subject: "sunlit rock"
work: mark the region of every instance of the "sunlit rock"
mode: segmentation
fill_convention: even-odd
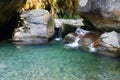
[[[107,32],[101,35],[101,37],[102,41],[111,46],[118,48],[120,48],[120,34],[114,31],[110,32]]]
[[[26,12],[23,12],[21,15],[21,19],[23,20],[22,25],[23,26],[19,26],[21,27],[15,29],[13,36],[13,40],[18,41],[24,41],[30,43],[30,42],[32,43],[37,42],[42,43],[47,42],[47,41],[54,33],[54,18],[53,20],[49,12],[45,10],[41,10],[43,9],[39,10],[34,10]]]

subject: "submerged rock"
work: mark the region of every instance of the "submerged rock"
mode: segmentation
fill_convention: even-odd
[[[47,41],[54,33],[54,19],[53,21],[52,17],[48,11],[41,9],[39,10],[32,10],[27,12],[23,12],[21,15],[21,18],[23,21],[22,27],[21,25],[20,27],[15,29],[13,36],[13,40],[16,41],[22,41],[30,43],[38,42],[42,43],[47,42]]]
[[[120,0],[79,0],[79,10],[82,18],[86,19],[85,20],[84,22],[86,26],[86,28],[94,30],[103,31],[103,32],[106,31],[114,31],[112,30],[119,32],[120,32],[120,25],[119,27],[120,23]]]

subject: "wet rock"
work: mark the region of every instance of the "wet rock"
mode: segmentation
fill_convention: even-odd
[[[64,39],[65,41],[65,43],[71,43],[75,41],[75,37],[79,36],[75,33],[73,32],[72,32],[68,34],[67,34]]]
[[[47,41],[54,33],[54,20],[48,11],[41,9],[39,10],[32,10],[27,12],[23,12],[21,15],[21,19],[23,20],[22,26],[19,26],[21,27],[15,29],[13,36],[13,40],[18,41],[24,41],[30,43],[35,43],[33,42],[37,43],[36,42],[42,43],[47,42]]]
[[[120,41],[120,37],[119,33],[115,32],[115,31],[103,33],[103,34],[96,32],[85,31],[85,30],[79,28],[74,32],[76,33],[72,32],[66,35],[64,39],[65,41],[65,46],[63,46],[67,49],[78,49],[90,52],[92,52],[98,55],[104,55],[114,57],[120,56],[120,47],[119,49]]]
[[[120,32],[120,25],[119,27],[120,23],[120,0],[79,0],[79,10],[82,18],[86,19],[85,20],[84,22],[86,26],[86,28],[91,29],[93,29],[99,31],[114,31],[112,30],[119,32]]]
[[[66,36],[64,39],[65,41],[65,48],[78,48],[79,47],[85,50],[87,50],[91,52],[95,52],[97,50],[95,48],[96,42],[99,36],[99,34],[94,32],[95,33],[87,31],[79,28],[76,28],[78,29],[74,32],[76,33],[70,33],[67,35]]]

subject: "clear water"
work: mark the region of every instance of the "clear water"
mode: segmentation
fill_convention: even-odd
[[[99,57],[95,55],[89,53],[83,52],[79,50],[67,50],[63,48],[63,44],[61,43],[59,43],[53,42],[49,44],[43,44],[45,45],[40,44],[36,45],[17,45],[10,43],[5,42],[1,42],[0,45],[0,80],[120,80],[120,60],[118,59],[111,58],[107,57]]]

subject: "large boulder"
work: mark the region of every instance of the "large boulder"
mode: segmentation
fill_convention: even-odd
[[[89,28],[100,31],[110,31],[114,30],[118,32],[120,32],[120,0],[79,0],[79,9],[81,16],[82,17],[86,20],[84,21],[85,25],[87,25],[87,28]]]
[[[23,20],[22,26],[19,26],[21,27],[15,29],[13,36],[13,40],[16,41],[22,41],[26,43],[42,43],[47,42],[50,37],[52,37],[52,36],[54,33],[54,20],[50,14],[47,10],[39,9],[41,10],[32,10],[27,12],[23,12],[21,15],[21,19]]]

